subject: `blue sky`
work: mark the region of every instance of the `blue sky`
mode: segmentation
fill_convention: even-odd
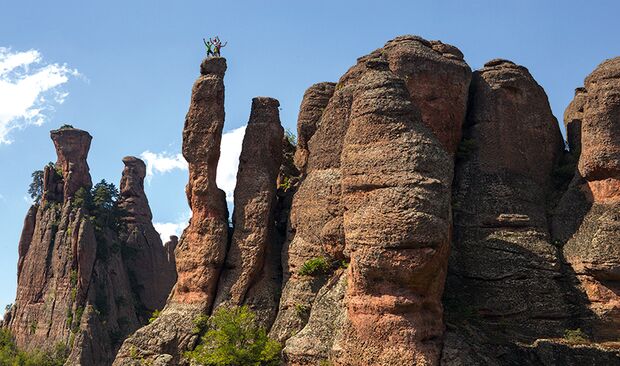
[[[417,34],[429,39],[438,39],[459,47],[474,70],[490,59],[502,57],[526,66],[548,94],[555,116],[559,118],[583,79],[601,60],[620,55],[620,32],[617,27],[620,3],[614,0],[588,1],[377,1],[192,1],[162,2],[141,0],[93,2],[75,1],[0,1],[0,164],[3,171],[0,186],[0,304],[10,304],[15,297],[17,245],[28,203],[25,198],[31,172],[56,159],[48,131],[67,122],[94,135],[89,161],[93,178],[119,182],[123,156],[135,155],[149,158],[152,174],[146,188],[158,227],[165,231],[178,230],[189,214],[183,189],[188,177],[179,156],[183,123],[193,83],[204,51],[201,38],[217,34],[229,44],[222,50],[229,63],[226,81],[226,122],[221,173],[229,178],[221,183],[229,190],[233,189],[236,157],[253,96],[270,96],[280,99],[282,123],[293,131],[303,91],[317,81],[334,81],[361,56],[382,45],[388,40],[400,34]]]

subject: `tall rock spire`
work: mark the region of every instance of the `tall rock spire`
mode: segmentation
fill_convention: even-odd
[[[279,103],[276,99],[264,97],[253,98],[250,118],[246,128],[240,158],[234,195],[233,234],[230,249],[227,255],[226,268],[220,279],[216,304],[231,306],[250,304],[260,305],[255,307],[260,314],[259,318],[269,324],[274,320],[279,299],[278,293],[281,285],[278,272],[281,248],[277,243],[274,233],[274,209],[276,201],[276,181],[282,160],[282,149],[283,129],[280,123],[279,112]]]
[[[186,187],[186,195],[192,211],[192,217],[189,225],[185,230],[175,251],[178,277],[177,282],[162,313],[152,324],[140,329],[124,342],[113,365],[124,365],[131,364],[136,356],[145,360],[157,361],[167,365],[178,364],[184,354],[192,345],[195,337],[193,333],[194,319],[198,316],[209,312],[214,302],[219,278],[226,256],[228,233],[228,214],[224,191],[217,187],[216,176],[224,119],[224,76],[226,69],[226,59],[218,57],[203,60],[200,68],[201,74],[193,85],[191,101],[184,125],[182,153],[189,165],[189,181]]]
[[[72,197],[81,188],[89,189],[92,185],[87,159],[92,137],[88,132],[73,128],[63,128],[51,131],[51,137],[55,146],[58,159],[56,166],[61,169],[64,182],[64,188],[63,193],[65,201]]]
[[[173,286],[176,281],[176,270],[173,258],[168,259],[168,254],[162,243],[160,236],[152,225],[152,215],[144,189],[144,180],[146,173],[146,166],[144,162],[136,157],[129,156],[123,158],[124,168],[120,184],[120,196],[119,205],[123,212],[123,220],[126,226],[120,237],[125,246],[126,255],[123,259],[131,277],[133,288],[144,307],[144,317],[149,318],[153,311],[162,309]]]

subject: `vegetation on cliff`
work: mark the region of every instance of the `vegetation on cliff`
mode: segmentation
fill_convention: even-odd
[[[33,352],[19,351],[13,340],[10,331],[6,329],[0,329],[0,366],[61,366],[65,363],[68,353],[68,348],[63,344],[57,344],[53,349],[46,351],[40,350]]]
[[[201,336],[200,344],[192,351],[187,353],[187,357],[200,365],[211,366],[244,365],[269,366],[275,366],[280,364],[280,344],[267,336],[266,330],[258,325],[256,321],[256,315],[246,306],[229,308],[221,307],[210,317],[199,316],[195,321],[195,332]]]

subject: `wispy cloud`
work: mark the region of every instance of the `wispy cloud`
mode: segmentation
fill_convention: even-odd
[[[221,151],[216,180],[218,187],[226,192],[226,198],[228,202],[232,203],[240,152],[245,131],[245,126],[223,133],[221,144]],[[164,174],[176,170],[188,170],[187,163],[181,153],[155,153],[147,150],[140,155],[147,165],[147,182],[150,182],[154,175],[159,174]]]
[[[167,173],[176,169],[183,170],[187,170],[187,163],[181,154],[170,154],[166,152],[160,153],[154,153],[148,150],[140,154],[140,157],[146,162],[147,168],[147,174],[146,178],[149,183],[154,175],[154,174],[158,173],[162,174]]]
[[[0,47],[0,102],[0,144],[11,144],[10,132],[16,129],[22,129],[30,125],[40,126],[46,121],[48,112],[54,109],[54,104],[62,104],[69,93],[60,90],[60,86],[68,82],[70,77],[79,75],[78,71],[70,68],[65,64],[45,64],[40,53],[36,49],[23,52],[13,52],[10,48]]]

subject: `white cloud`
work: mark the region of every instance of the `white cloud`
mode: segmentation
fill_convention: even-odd
[[[5,201],[6,200],[4,196],[1,194],[0,195],[0,201]]]
[[[147,168],[147,174],[146,178],[149,183],[155,173],[159,173],[163,174],[178,169],[183,170],[187,170],[187,163],[181,154],[168,154],[167,152],[159,153],[154,153],[147,150],[139,156],[146,162]]]
[[[58,90],[61,85],[66,83],[71,76],[79,76],[77,70],[71,69],[65,64],[44,64],[40,53],[36,49],[23,52],[13,52],[8,48],[0,47],[0,102],[0,144],[8,144],[12,142],[9,135],[12,130],[25,128],[30,125],[42,125],[47,118],[46,111],[53,110],[53,103],[62,104],[69,93]],[[45,97],[50,94],[51,100]]]
[[[175,222],[160,223],[156,222],[153,225],[158,233],[159,233],[163,243],[165,244],[169,240],[170,236],[175,235],[178,237],[180,237],[184,229],[188,226],[191,215],[191,211],[189,211],[183,215]]]
[[[236,178],[241,150],[246,127],[246,125],[223,134],[221,144],[221,153],[218,165],[216,181],[219,188],[220,188],[226,192],[226,199],[229,203],[233,204],[233,195],[236,182]]]
[[[240,152],[245,131],[245,126],[241,127],[222,134],[220,159],[218,165],[216,182],[219,188],[223,189],[226,193],[226,198],[229,203],[233,203],[233,194],[235,186]],[[187,163],[181,153],[171,154],[166,152],[160,153],[154,153],[147,150],[140,155],[147,165],[147,182],[150,182],[153,176],[158,173],[163,174],[176,170],[188,170]]]

